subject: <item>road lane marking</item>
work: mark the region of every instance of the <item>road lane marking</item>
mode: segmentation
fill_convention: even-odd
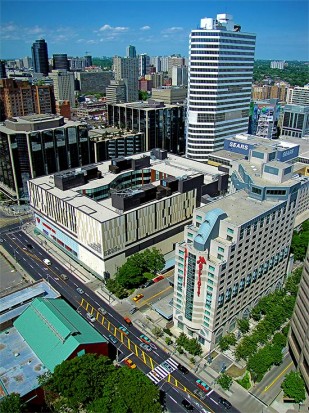
[[[272,383],[264,388],[264,392],[267,392],[268,391],[270,387],[272,387],[275,382],[286,372],[286,370],[290,368],[293,364],[293,362],[290,362],[288,366],[275,378]]]

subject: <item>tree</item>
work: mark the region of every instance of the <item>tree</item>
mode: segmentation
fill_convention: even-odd
[[[304,261],[309,241],[309,220],[308,220],[303,223],[302,223],[300,232],[294,232],[291,244],[291,251],[294,255],[294,258],[298,261]]]
[[[281,385],[281,387],[283,390],[285,395],[295,400],[296,403],[301,403],[304,399],[305,401],[305,384],[303,379],[299,373],[297,372],[292,371],[286,375]]]
[[[45,400],[52,409],[56,411],[63,411],[68,410],[107,413],[111,412],[120,413],[139,413],[145,411],[152,413],[157,413],[161,412],[159,400],[159,391],[153,383],[141,372],[137,369],[129,369],[126,367],[116,368],[107,357],[94,354],[86,354],[80,357],[65,361],[56,367],[53,373],[46,374],[40,378],[40,383],[43,387],[45,394]],[[143,398],[138,396],[143,393]]]
[[[139,100],[143,100],[144,101],[148,99],[148,92],[146,91],[139,90]]]
[[[237,321],[238,327],[241,332],[242,334],[243,332],[243,334],[248,332],[250,327],[249,322],[249,320],[247,319],[238,319]]]
[[[22,411],[22,404],[20,396],[18,393],[11,393],[3,398],[0,403],[0,413],[21,413]]]
[[[230,333],[222,337],[221,338],[219,342],[219,346],[222,352],[223,351],[228,350],[231,345],[235,345],[237,341],[235,335],[236,334]]]
[[[233,381],[232,377],[231,377],[227,374],[226,373],[222,373],[216,380],[219,385],[225,390],[229,390],[231,386]]]
[[[164,334],[162,329],[156,326],[156,328],[155,326],[152,330],[152,332],[155,336],[156,337],[158,338],[163,336],[163,334]]]

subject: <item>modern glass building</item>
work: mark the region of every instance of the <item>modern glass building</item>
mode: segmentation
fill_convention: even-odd
[[[35,73],[41,73],[45,76],[47,76],[49,71],[48,54],[47,44],[44,39],[40,39],[35,41],[32,46],[32,56],[33,68]]]
[[[237,133],[248,132],[249,107],[250,105],[256,35],[242,32],[241,27],[235,24],[231,15],[227,14],[220,14],[215,18],[202,18],[200,28],[191,31],[189,49],[189,74],[186,133],[186,157],[205,162],[209,153],[222,148],[226,137],[231,137]]]
[[[28,197],[27,183],[29,179],[88,164],[94,161],[93,145],[90,141],[88,134],[87,126],[79,122],[70,122],[65,123],[63,116],[51,115],[31,115],[7,120],[0,127],[0,188],[4,192],[12,199],[20,201],[27,201]]]

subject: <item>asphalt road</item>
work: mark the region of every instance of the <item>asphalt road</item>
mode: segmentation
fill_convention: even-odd
[[[35,243],[23,232],[18,230],[13,233],[7,232],[1,234],[2,245],[35,280],[45,279],[79,312],[85,317],[87,311],[92,312],[97,320],[91,324],[106,338],[111,334],[117,338],[118,342],[114,345],[110,344],[112,351],[121,365],[124,358],[129,356],[137,366],[143,372],[156,384],[165,391],[166,401],[170,412],[177,413],[188,411],[181,404],[182,400],[186,398],[194,405],[196,411],[205,412],[225,412],[224,408],[218,404],[219,395],[211,388],[208,394],[202,392],[203,401],[193,395],[197,388],[195,381],[198,377],[190,372],[185,374],[178,370],[177,361],[168,355],[164,350],[152,343],[152,351],[144,352],[140,347],[141,341],[140,337],[144,332],[137,329],[134,325],[130,326],[125,325],[124,321],[123,317],[99,297],[95,292],[90,289],[58,262],[41,246]],[[124,324],[130,332],[128,336],[121,333],[118,328]],[[107,316],[103,316],[96,311],[100,306],[107,310]],[[47,257],[51,262],[52,266],[47,266],[42,262]],[[68,277],[67,281],[61,280],[60,275],[65,273]],[[233,407],[228,411],[233,413],[239,411]],[[77,293],[77,288],[82,288],[83,294]],[[28,248],[26,244],[31,244],[33,248]]]

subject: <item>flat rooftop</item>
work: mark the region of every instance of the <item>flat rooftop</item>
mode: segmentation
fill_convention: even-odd
[[[3,297],[0,300],[0,325],[5,322],[16,318],[27,308],[36,297],[53,298],[57,298],[61,295],[55,290],[44,280],[43,280],[36,283],[32,284],[25,288],[19,290]]]
[[[1,362],[0,367],[0,399],[6,395],[15,392],[23,396],[32,390],[38,387],[38,377],[48,371],[14,326],[0,334],[0,358]]]
[[[84,185],[79,186],[63,191],[55,187],[53,176],[44,176],[32,180],[34,183],[58,198],[66,202],[82,212],[90,215],[100,222],[104,222],[124,214],[112,206],[111,197],[100,201],[96,201],[80,194],[84,190],[94,190],[111,184],[120,174],[114,174],[109,171],[110,161],[100,163],[96,164],[99,170],[102,174],[101,178],[92,180]],[[220,172],[216,167],[187,159],[173,154],[168,154],[168,158],[164,160],[154,159],[150,158],[150,169],[160,172],[166,173],[176,178],[185,176],[192,177],[203,174],[205,184],[212,182],[219,176],[224,174],[224,172]],[[126,157],[132,159],[139,159],[144,155],[150,155],[150,151],[145,153],[138,154]],[[160,181],[153,181],[153,185],[159,185]],[[170,197],[177,196],[179,192],[175,192]],[[153,199],[152,203],[161,202]],[[136,209],[144,208],[144,204]],[[131,212],[135,209],[133,209],[127,212]],[[128,172],[128,169],[123,172]]]
[[[225,220],[239,226],[245,223],[250,221],[256,217],[266,212],[277,205],[278,205],[285,201],[270,201],[266,200],[262,201],[256,200],[252,198],[243,190],[240,190],[235,193],[227,196],[223,198],[205,205],[197,209],[196,211],[200,211],[206,213],[216,208],[221,208],[228,216]]]

